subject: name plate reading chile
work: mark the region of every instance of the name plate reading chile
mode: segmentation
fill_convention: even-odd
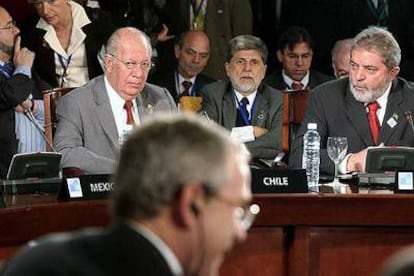
[[[308,193],[306,174],[305,170],[281,170],[259,169],[251,169],[252,175],[252,192],[255,193]]]
[[[112,175],[106,174],[99,175],[84,175],[65,179],[59,193],[59,200],[88,200],[105,199],[109,198],[111,192],[112,192],[114,187],[114,183],[112,179]]]

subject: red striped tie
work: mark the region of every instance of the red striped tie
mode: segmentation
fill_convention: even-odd
[[[129,125],[134,125],[134,120],[132,110],[132,100],[131,102],[130,100],[125,102],[124,108],[126,111],[127,115],[127,119],[126,123]]]

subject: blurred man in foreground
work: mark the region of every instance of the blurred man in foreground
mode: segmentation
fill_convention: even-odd
[[[31,249],[26,250],[10,262],[3,275],[40,275],[90,275],[216,275],[225,253],[231,249],[236,242],[243,241],[258,209],[258,205],[251,205],[250,174],[248,163],[248,154],[244,147],[230,139],[228,133],[221,128],[193,115],[178,115],[163,118],[146,123],[131,134],[121,150],[120,160],[116,175],[113,208],[115,217],[114,224],[105,231],[79,233],[65,241],[46,241]]]

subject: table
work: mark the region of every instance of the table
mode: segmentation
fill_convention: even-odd
[[[414,195],[373,195],[347,194],[343,195],[331,194],[258,194],[253,200],[261,206],[261,211],[256,220],[246,242],[237,246],[229,255],[221,269],[221,275],[376,275],[383,261],[401,247],[414,243]],[[94,227],[107,225],[110,221],[109,202],[105,200],[73,202],[56,202],[53,196],[44,196],[27,196],[24,200],[19,196],[8,199],[8,203],[21,206],[0,209],[0,259],[5,259],[11,256],[19,246],[41,235],[52,232],[72,230],[88,226]]]

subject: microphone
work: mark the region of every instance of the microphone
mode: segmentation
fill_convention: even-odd
[[[405,113],[405,117],[411,127],[414,133],[414,125],[411,111],[406,111]]]
[[[43,126],[39,124],[39,123],[35,117],[30,109],[24,109],[24,111],[23,111],[25,115],[33,124],[39,132],[44,140],[53,152],[57,153],[57,151],[54,147],[52,143],[48,140],[45,134],[45,130]]]

